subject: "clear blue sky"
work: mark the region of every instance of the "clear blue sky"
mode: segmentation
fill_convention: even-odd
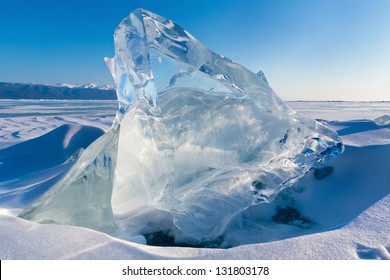
[[[61,82],[79,84],[87,83],[114,84],[102,58],[114,55],[113,32],[120,21],[136,8],[141,7],[171,19],[185,28],[209,48],[245,66],[253,71],[263,70],[276,93],[286,100],[390,100],[390,0],[180,0],[24,0],[0,0],[0,81],[14,82],[55,83]]]

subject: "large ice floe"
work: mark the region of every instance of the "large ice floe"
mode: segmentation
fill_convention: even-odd
[[[119,107],[116,118],[111,130],[99,138],[86,149],[64,178],[55,185],[33,205],[20,214],[22,218],[43,223],[53,223],[83,226],[121,236],[142,234],[151,239],[156,238],[163,233],[171,236],[176,244],[189,244],[199,246],[216,246],[234,217],[252,205],[270,202],[284,189],[290,186],[311,169],[325,161],[338,155],[343,151],[343,146],[337,134],[320,123],[302,116],[291,109],[273,92],[262,72],[255,74],[244,67],[211,51],[184,29],[170,20],[142,9],[137,9],[121,22],[115,32],[115,58],[105,60],[116,82]]]

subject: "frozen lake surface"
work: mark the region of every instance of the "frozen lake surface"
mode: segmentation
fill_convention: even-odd
[[[321,170],[309,173],[292,187],[279,195],[274,202],[251,207],[236,219],[231,226],[235,228],[234,234],[225,237],[238,247],[227,249],[215,249],[158,247],[143,245],[145,241],[142,236],[135,237],[111,236],[85,228],[62,225],[41,225],[15,217],[28,202],[23,194],[26,190],[37,196],[59,178],[69,167],[65,161],[76,147],[85,146],[111,127],[117,108],[117,101],[106,101],[0,100],[0,161],[14,167],[10,170],[0,169],[0,259],[157,259],[176,258],[207,259],[390,259],[390,186],[388,178],[390,167],[390,124],[375,122],[377,118],[390,114],[390,102],[286,102],[289,106],[306,116],[317,119],[336,130],[346,146],[345,153],[327,164]],[[54,144],[67,142],[68,151]]]
[[[75,123],[99,127],[107,131],[111,126],[117,110],[117,101],[103,100],[0,100],[0,148],[15,144],[22,141],[41,135],[63,124],[75,124]],[[316,119],[325,119],[329,121],[343,121],[363,119],[369,120],[373,120],[381,116],[390,114],[390,102],[308,102],[291,101],[287,103],[290,107],[306,116]]]

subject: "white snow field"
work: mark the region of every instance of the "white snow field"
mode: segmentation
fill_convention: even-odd
[[[157,246],[144,245],[146,239],[142,236],[129,237],[117,232],[115,237],[86,228],[64,225],[40,224],[21,219],[17,215],[62,177],[73,163],[78,154],[98,137],[110,128],[117,108],[116,101],[84,101],[0,100],[0,259],[390,259],[390,110],[390,102],[288,102],[288,105],[302,114],[318,120],[337,131],[346,147],[343,154],[307,174],[290,188],[280,193],[272,203],[265,203],[250,207],[230,223],[223,240],[232,248],[222,249]]]

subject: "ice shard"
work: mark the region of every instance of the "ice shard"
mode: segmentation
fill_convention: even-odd
[[[118,225],[132,234],[147,233],[150,215],[138,218],[151,209],[165,213],[172,223],[161,222],[160,228],[169,227],[177,242],[200,244],[210,242],[222,236],[226,227],[233,217],[252,205],[271,201],[281,190],[290,186],[313,167],[342,153],[343,146],[337,134],[320,123],[300,115],[288,107],[271,89],[263,72],[256,74],[236,63],[211,51],[184,29],[170,20],[142,9],[137,9],[121,22],[115,32],[115,58],[106,60],[116,83],[119,106],[113,129],[86,150],[64,181],[54,186],[50,192],[20,216],[36,221],[77,224],[108,231]],[[105,197],[96,204],[75,208],[74,204],[66,201],[74,199],[81,205],[89,203],[94,196],[101,197]],[[84,177],[85,169],[92,170]],[[106,204],[109,195],[111,205]],[[94,217],[94,210],[100,218]],[[90,221],[84,216],[91,216]]]
[[[103,135],[92,143],[81,155],[78,160],[68,173],[37,202],[20,214],[20,217],[31,220],[43,223],[53,223],[64,224],[88,227],[106,232],[113,232],[117,227],[114,220],[111,204],[112,185],[115,167],[117,150],[117,130],[113,129]]]

